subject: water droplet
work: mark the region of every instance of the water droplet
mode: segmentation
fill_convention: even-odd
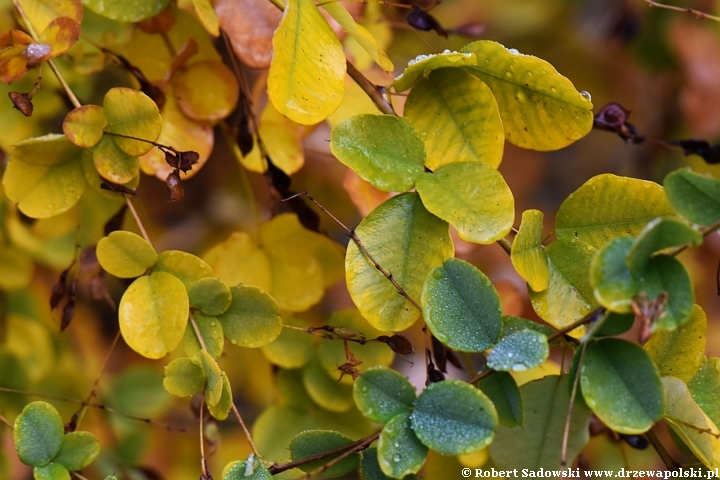
[[[591,95],[589,92],[585,91],[582,91],[581,90],[580,95],[589,101],[592,101]]]
[[[522,92],[518,92],[516,96],[517,100],[521,103],[525,102],[526,98],[524,94]]]
[[[399,462],[400,460],[400,456],[398,455],[394,455],[393,460],[395,462]]]
[[[235,345],[236,343],[237,345],[237,340],[235,339],[231,339],[231,343]]]
[[[520,52],[516,49],[514,48],[511,48],[507,49],[509,53],[510,53],[514,55],[520,55]]]

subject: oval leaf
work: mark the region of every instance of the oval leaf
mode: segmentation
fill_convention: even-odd
[[[15,420],[13,434],[15,446],[19,460],[28,465],[39,467],[47,464],[57,455],[61,448],[64,430],[62,420],[56,409],[47,402],[37,401],[27,405]]]
[[[167,7],[171,0],[143,0],[131,2],[124,0],[83,0],[83,4],[96,13],[105,17],[122,22],[136,22],[154,16]]]
[[[593,261],[591,269],[591,282],[594,288],[595,297],[601,305],[612,311],[620,313],[631,313],[631,305],[634,297],[638,292],[640,282],[637,274],[633,274],[628,268],[627,263],[628,254],[633,244],[633,239],[629,237],[620,237],[612,240],[600,251]]]
[[[469,53],[453,52],[446,50],[441,53],[435,54],[419,55],[415,58],[409,61],[405,71],[395,79],[391,85],[398,93],[404,91],[415,85],[422,78],[424,74],[433,70],[445,67],[455,67],[475,65],[477,60],[475,53]]]
[[[404,109],[404,116],[415,128],[423,141],[427,154],[426,166],[433,171],[447,163],[478,161],[494,168],[498,167],[502,159],[504,144],[504,131],[497,104],[490,90],[484,83],[461,69],[445,68],[433,72],[414,87],[408,97]]]
[[[65,162],[78,157],[82,153],[79,148],[71,143],[65,135],[55,134],[49,134],[39,137],[29,138],[13,145],[12,158],[29,164],[49,166]]]
[[[488,366],[496,370],[503,371],[525,371],[536,367],[546,360],[549,354],[549,348],[546,335],[533,330],[522,330],[511,334],[501,339],[493,349],[488,356]]]
[[[105,96],[103,104],[108,122],[107,132],[138,138],[148,141],[156,141],[162,128],[162,120],[155,102],[142,92],[128,88],[117,87],[109,90]],[[138,156],[147,152],[154,146],[150,143],[118,137],[113,138],[119,148],[129,155]]]
[[[208,316],[199,313],[195,313],[192,318],[197,326],[197,332],[192,324],[186,328],[182,343],[185,350],[188,356],[194,356],[197,352],[203,348],[198,338],[198,333],[202,337],[206,350],[213,358],[217,359],[223,352],[225,342],[225,338],[222,326],[216,317]]]
[[[713,466],[713,443],[718,440],[705,432],[709,431],[718,431],[694,400],[683,381],[674,377],[663,377],[662,382],[666,407],[664,417],[671,430],[678,435],[683,442],[699,460],[709,467]]]
[[[63,123],[63,132],[68,139],[74,144],[83,148],[88,148],[92,147],[99,142],[103,135],[103,130],[107,125],[107,119],[105,116],[103,108],[95,105],[86,105],[75,109],[66,116]]]
[[[231,287],[232,301],[228,309],[221,315],[217,317],[221,324],[225,335],[230,339],[232,344],[252,348],[259,348],[275,340],[280,334],[282,330],[282,321],[280,315],[280,309],[276,301],[265,291],[257,287],[242,285]]]
[[[518,273],[528,284],[533,291],[540,292],[549,287],[550,274],[547,255],[542,245],[543,213],[537,210],[525,210],[522,215],[521,223],[512,245],[511,254],[511,259],[513,266]]]
[[[431,385],[421,393],[416,402],[415,409],[411,416],[413,430],[422,443],[434,450],[445,455],[458,455],[472,452],[486,446],[492,441],[498,418],[493,404],[481,391],[466,383],[456,380],[445,380]]]
[[[687,383],[693,378],[702,363],[706,346],[705,334],[707,329],[707,319],[705,313],[698,305],[694,305],[690,319],[673,330],[659,330],[654,333],[644,347],[657,367],[661,377],[670,376],[676,377]]]
[[[295,122],[305,125],[315,124],[325,119],[336,110],[342,101],[346,68],[346,61],[342,46],[313,2],[305,0],[289,0],[286,4],[285,12],[281,22],[273,37],[273,55],[268,78],[268,96],[277,110]]]
[[[391,192],[403,192],[412,188],[416,179],[424,172],[425,150],[422,141],[412,125],[402,118],[390,115],[360,114],[340,123],[332,130],[330,147],[333,154],[344,164],[350,167],[361,177],[380,190]]]
[[[479,270],[470,264],[458,259],[449,259],[441,266],[436,268],[428,276],[423,287],[422,298],[423,316],[432,333],[443,343],[456,351],[471,352],[479,352],[489,349],[497,342],[502,328],[502,318],[500,301],[497,292],[488,278]]]
[[[219,120],[229,115],[235,107],[239,97],[239,87],[235,76],[229,68],[219,61],[207,60],[193,63],[173,80],[176,98],[181,109],[189,117],[196,120]]]
[[[95,168],[100,176],[115,183],[127,183],[139,174],[139,158],[128,154],[121,149],[116,142],[117,137],[104,136],[96,146],[92,150]]]
[[[668,200],[675,210],[684,217],[694,223],[706,226],[710,226],[720,220],[720,180],[708,175],[704,175],[688,170],[678,170],[669,174],[664,181],[664,185]]]
[[[35,467],[33,470],[33,478],[36,480],[71,480],[70,474],[66,468],[58,463],[53,462],[41,467]]]
[[[100,444],[91,432],[78,431],[66,433],[63,437],[61,450],[52,462],[62,465],[69,471],[76,471],[87,467],[96,459],[100,452]]]
[[[109,273],[120,278],[134,278],[143,274],[154,265],[158,257],[154,248],[143,238],[131,232],[125,231],[115,231],[100,240],[97,245],[96,254],[101,266]]]
[[[303,367],[308,362],[315,352],[315,342],[313,336],[303,332],[288,328],[283,328],[279,336],[272,342],[262,347],[262,351],[266,358],[272,363],[286,369],[294,369]],[[302,328],[307,328],[310,326],[303,321],[295,319],[289,319],[283,323]]]
[[[519,389],[515,380],[509,373],[501,371],[496,371],[495,373],[485,377],[478,384],[478,388],[487,395],[495,407],[498,414],[500,424],[508,428],[523,425],[523,400]]]
[[[213,276],[213,270],[207,263],[198,257],[183,251],[173,250],[167,250],[159,254],[153,270],[157,272],[163,272],[171,274],[180,280],[185,285],[186,289],[190,289],[194,283],[201,279]]]
[[[216,419],[221,421],[226,419],[228,417],[229,413],[233,406],[233,402],[231,386],[225,372],[221,372],[221,379],[222,389],[220,398],[217,404],[210,404],[208,401],[208,409],[211,415]]]
[[[346,436],[338,432],[325,430],[310,430],[296,435],[291,441],[289,447],[292,461],[301,460],[315,455],[324,452],[342,447],[351,444],[352,440]],[[357,464],[359,460],[359,455],[354,453],[321,473],[319,476],[326,478],[334,478],[342,476],[351,471]],[[337,454],[299,466],[300,469],[305,472],[310,472],[324,465],[341,454]]]
[[[448,163],[433,173],[424,173],[416,180],[416,187],[426,208],[431,212],[449,223],[456,228],[461,238],[474,243],[488,244],[506,236],[511,230],[514,219],[514,200],[511,191],[498,171],[482,163],[477,162]]]
[[[688,387],[691,393],[693,398],[706,414],[716,425],[720,423],[720,359],[716,358],[708,358],[703,361],[697,372],[688,383]]]
[[[621,433],[630,434],[638,434],[647,431],[663,414],[663,399],[662,386],[657,370],[649,356],[638,346],[625,340],[610,338],[605,338],[588,345],[581,370],[580,383],[584,399],[596,415],[610,428]]]
[[[178,358],[166,366],[163,382],[163,387],[170,393],[179,397],[186,397],[194,395],[203,390],[206,382],[206,374],[201,364],[193,359],[187,358]]]
[[[155,272],[148,276],[140,277],[133,282],[122,297],[119,307],[119,319],[121,333],[127,344],[134,350],[147,358],[156,359],[162,357],[176,348],[182,339],[187,324],[189,305],[187,293],[183,285],[175,276],[162,272]]]
[[[307,392],[314,402],[323,408],[330,411],[339,413],[346,412],[352,408],[353,404],[353,390],[351,386],[338,382],[336,378],[331,377],[317,360],[312,360],[303,370],[303,384]]]
[[[386,269],[411,298],[419,299],[425,278],[432,269],[453,256],[453,245],[449,235],[447,224],[431,214],[425,209],[417,194],[408,193],[391,198],[378,207],[360,223],[355,232],[376,261]],[[350,243],[347,250],[345,263],[347,284],[351,296],[361,313],[374,328],[386,331],[399,331],[408,328],[421,314],[407,300],[400,296],[395,288],[378,270],[354,243]]]
[[[388,423],[392,418],[402,414],[409,414],[412,410],[416,396],[414,388],[406,378],[399,373],[388,368],[377,367],[364,372],[355,382],[353,386],[353,397],[358,408],[364,416],[378,423]]]
[[[409,413],[402,413],[392,418],[383,429],[378,442],[377,457],[380,467],[385,474],[393,478],[401,479],[408,475],[417,473],[422,467],[427,457],[428,449],[416,436],[412,428]]]
[[[260,460],[256,458],[251,458],[253,459],[242,461],[235,461],[225,467],[222,474],[222,480],[271,480],[272,476],[266,467],[262,464]]]
[[[229,287],[224,283],[212,277],[206,277],[196,281],[192,285],[188,290],[188,294],[191,307],[199,310],[205,314],[210,316],[219,315],[226,311],[231,304],[232,294]]]
[[[509,50],[496,42],[481,40],[465,46],[461,51],[476,54],[477,64],[464,68],[489,86],[497,100],[507,140],[520,147],[544,151],[560,149],[583,137],[591,130],[593,122],[592,103],[580,94],[568,79],[559,74],[548,62],[532,56],[519,54],[516,50]]]
[[[638,270],[645,266],[653,254],[667,248],[688,245],[700,245],[704,239],[699,232],[680,220],[672,218],[658,218],[648,223],[635,240],[627,256],[627,265],[632,270]]]

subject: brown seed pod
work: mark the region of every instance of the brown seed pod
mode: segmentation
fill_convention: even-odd
[[[166,183],[167,187],[170,192],[170,198],[169,202],[173,202],[178,201],[182,199],[184,195],[184,189],[180,177],[178,168],[168,175],[166,179]]]

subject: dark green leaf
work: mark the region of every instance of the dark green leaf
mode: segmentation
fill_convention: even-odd
[[[694,223],[709,226],[720,220],[720,180],[708,175],[699,174],[690,170],[678,170],[669,174],[664,181],[667,198],[674,209],[684,217]]]
[[[487,358],[489,367],[501,371],[522,371],[531,369],[537,366],[546,360],[549,354],[549,348],[546,335],[530,329],[515,332],[501,339],[493,348]]]
[[[311,430],[299,434],[294,437],[289,445],[291,457],[293,461],[299,460],[324,452],[345,446],[353,442],[351,439],[335,431],[319,430]],[[353,454],[318,475],[324,478],[336,478],[344,475],[353,469],[357,464],[359,460],[359,454]],[[305,472],[310,472],[324,465],[338,456],[340,454],[331,456],[302,465],[299,468]]]
[[[388,368],[378,367],[365,372],[356,380],[353,386],[353,396],[356,404],[361,412],[368,418],[379,423],[386,423],[399,414],[411,412],[416,396],[414,388],[404,376],[397,372]]]
[[[523,425],[523,400],[518,387],[514,379],[508,372],[498,371],[481,380],[478,384],[478,388],[492,401],[498,414],[500,424],[509,428]]]

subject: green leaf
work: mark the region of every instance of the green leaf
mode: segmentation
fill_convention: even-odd
[[[502,371],[496,371],[496,372],[482,379],[478,384],[478,388],[491,400],[497,411],[500,424],[509,428],[523,425],[523,400],[519,389],[515,380],[509,373]]]
[[[638,434],[647,431],[663,414],[662,385],[656,368],[647,353],[640,347],[625,340],[610,338],[605,338],[588,344],[581,370],[580,384],[584,398],[588,405],[603,423],[617,432],[628,434]]]
[[[327,410],[340,413],[349,411],[354,404],[353,397],[353,387],[337,381],[337,379],[330,376],[317,359],[313,359],[303,368],[303,384],[312,400],[321,407]]]
[[[105,116],[103,108],[95,105],[86,105],[70,111],[63,121],[63,132],[67,138],[74,144],[82,148],[90,148],[94,146],[99,142],[103,135],[103,130],[107,125],[107,119]]]
[[[157,262],[158,256],[154,248],[143,238],[131,232],[125,231],[116,231],[98,241],[96,252],[97,258],[104,270],[113,275],[120,278],[133,278],[142,275]]]
[[[240,285],[231,288],[232,301],[228,309],[221,315],[217,317],[221,324],[225,335],[230,339],[232,344],[252,348],[258,348],[268,344],[276,339],[282,331],[282,321],[280,315],[280,309],[276,301],[265,291],[257,287]]]
[[[369,325],[357,309],[351,308],[333,312],[326,324],[336,328],[336,333],[345,331],[355,335],[359,334],[370,340],[389,333],[377,330]],[[356,369],[363,373],[370,368],[377,366],[390,366],[394,358],[394,353],[387,345],[376,342],[368,343],[364,345],[354,342],[349,342],[348,347],[358,360],[362,362]],[[337,341],[324,341],[319,344],[317,354],[322,365],[332,378],[339,374],[338,367],[347,362],[346,354],[343,342]],[[339,382],[349,385],[353,383],[352,376],[344,376]]]
[[[78,431],[68,433],[63,436],[62,445],[59,453],[53,460],[53,462],[61,465],[70,471],[75,471],[83,469],[90,465],[96,459],[100,452],[100,446],[97,440],[91,432]]]
[[[113,182],[123,184],[128,182],[138,175],[139,171],[139,161],[138,157],[130,155],[122,150],[118,145],[116,141],[119,137],[104,136],[92,150],[94,166],[100,176]]]
[[[553,241],[546,249],[550,274],[549,284],[547,289],[541,292],[528,292],[534,309],[538,316],[556,328],[562,328],[581,318],[597,306],[589,280],[590,266],[596,251],[591,247],[578,241],[570,239]],[[584,328],[573,330],[580,335],[584,333]]]
[[[225,338],[221,323],[214,317],[196,313],[193,317],[209,354],[216,359],[222,354],[224,348]],[[202,348],[195,329],[191,324],[186,328],[182,343],[186,353],[190,356],[195,355]]]
[[[638,292],[640,280],[639,275],[632,272],[628,269],[627,262],[628,255],[634,242],[631,237],[618,237],[606,244],[593,261],[591,269],[591,282],[594,288],[595,297],[601,305],[612,311],[620,313],[631,313],[631,305],[634,297]]]
[[[62,420],[56,409],[47,402],[36,401],[27,405],[19,416],[15,419],[13,435],[16,450],[19,460],[27,465],[38,467],[46,465],[57,455],[61,448],[64,429]]]
[[[458,455],[472,452],[486,446],[492,441],[498,418],[496,411],[492,403],[481,391],[466,383],[456,380],[447,380],[429,385],[420,395],[416,402],[414,411],[411,415],[412,427],[415,433],[422,443],[434,450],[445,455]]]
[[[428,275],[423,288],[421,300],[424,318],[433,335],[453,350],[467,352],[479,352],[489,349],[497,342],[502,328],[501,306],[497,292],[489,279],[473,265],[458,259],[449,259],[443,265],[436,268]]]
[[[448,163],[433,173],[424,172],[416,181],[416,187],[427,210],[456,227],[460,237],[465,240],[483,244],[490,244],[504,237],[510,232],[514,219],[514,201],[512,193],[499,172],[483,163],[475,162]]]
[[[497,104],[490,90],[484,83],[461,69],[453,68],[444,68],[433,72],[414,87],[408,97],[404,109],[404,116],[415,128],[423,141],[427,154],[426,166],[433,171],[441,166],[453,162],[480,162],[497,169],[502,159],[504,144],[504,131]]]
[[[706,346],[705,334],[707,327],[706,313],[696,304],[693,309],[689,320],[672,330],[656,330],[644,347],[655,364],[661,377],[673,376],[687,383],[693,378],[702,363]]]
[[[295,461],[304,459],[320,453],[339,448],[351,444],[352,440],[346,436],[334,431],[322,430],[310,430],[296,435],[291,441],[289,446],[292,460]],[[333,478],[340,477],[354,469],[359,460],[359,455],[355,453],[342,460],[318,475],[324,478]],[[298,468],[305,472],[310,472],[324,465],[341,454],[337,454],[302,465]]]
[[[162,357],[176,348],[182,339],[187,324],[189,303],[185,288],[177,278],[165,272],[155,272],[148,276],[140,277],[133,282],[123,295],[119,307],[120,330],[128,346],[145,357],[155,359]]]
[[[191,308],[197,309],[207,315],[219,315],[225,312],[231,304],[232,296],[230,289],[226,284],[212,277],[206,277],[194,282],[188,290],[188,294]]]
[[[81,154],[81,150],[76,146],[71,143],[65,135],[57,134],[48,134],[43,136],[29,138],[13,145],[12,154],[12,158],[30,164],[48,166],[59,164],[76,158]]]
[[[286,4],[285,13],[273,37],[273,55],[268,77],[268,95],[275,108],[281,113],[296,122],[305,125],[315,124],[325,119],[337,109],[343,99],[346,68],[346,59],[341,44],[314,3],[306,0],[289,0]]]
[[[683,381],[674,377],[662,377],[662,383],[664,391],[665,405],[664,419],[674,433],[678,435],[683,442],[699,460],[709,467],[713,465],[713,437],[702,430],[716,431],[713,424],[693,399],[687,387]]]
[[[428,449],[417,437],[413,431],[410,419],[410,412],[396,415],[386,424],[381,433],[378,443],[377,456],[380,467],[385,474],[391,477],[400,479],[410,474],[418,473],[426,460]]]
[[[321,5],[338,23],[349,36],[358,43],[382,69],[388,72],[394,71],[394,65],[375,39],[363,26],[356,23],[352,16],[344,7],[339,4],[330,2],[326,2]]]
[[[532,330],[542,334],[548,337],[554,334],[556,330],[550,327],[534,321],[519,317],[513,316],[503,316],[502,320],[503,324],[500,337],[505,337],[517,332],[527,330]]]
[[[703,238],[701,234],[682,221],[674,218],[658,218],[648,223],[635,240],[627,256],[627,265],[633,271],[641,269],[650,259],[652,255],[667,248],[688,245],[698,245],[702,244]]]
[[[163,379],[161,373],[147,365],[137,364],[126,369],[112,379],[111,385],[105,392],[104,398],[108,401],[108,406],[124,413],[144,418],[161,418],[175,403],[175,399],[163,387]]]
[[[688,383],[688,387],[693,398],[706,414],[716,425],[720,424],[720,359],[716,358],[706,358],[702,363],[693,377]]]
[[[416,396],[414,388],[406,378],[399,373],[388,368],[378,367],[364,372],[353,384],[353,395],[355,403],[364,416],[378,423],[388,423],[392,418],[402,414],[409,414],[412,410]]]
[[[204,389],[207,378],[204,370],[200,362],[194,359],[188,358],[178,358],[166,366],[163,382],[163,387],[170,393],[179,397],[186,397],[194,395]]]
[[[211,415],[216,419],[221,421],[226,419],[228,417],[229,413],[233,406],[233,402],[231,386],[225,372],[221,372],[222,390],[221,396],[217,404],[212,404],[208,403],[208,408]]]
[[[664,179],[664,185],[668,201],[679,214],[692,222],[705,226],[710,226],[720,219],[720,180],[708,175],[704,175],[682,168],[671,173]]]
[[[136,22],[154,16],[167,7],[171,0],[139,0],[131,2],[124,0],[83,0],[83,4],[88,8],[98,14],[108,18],[122,22]]]
[[[515,332],[501,339],[493,348],[487,358],[489,367],[501,371],[525,371],[536,367],[546,360],[549,354],[549,348],[547,338],[544,334],[529,329]]]
[[[359,470],[361,479],[366,480],[388,480],[392,479],[389,477],[381,470],[378,459],[378,449],[374,447],[366,449],[362,452],[362,456]],[[416,475],[410,475],[403,478],[403,480],[417,480]]]
[[[407,120],[393,115],[360,114],[350,118],[340,123],[332,130],[330,146],[332,152],[339,161],[351,168],[361,177],[369,182],[379,190],[391,192],[405,192],[413,187],[417,178],[424,172],[425,148],[417,132]]]
[[[419,55],[414,59],[410,60],[404,72],[397,77],[395,79],[391,85],[397,92],[402,92],[410,88],[418,82],[426,73],[436,69],[447,67],[456,67],[467,66],[476,64],[477,59],[474,53],[468,53],[452,52],[445,50],[444,52],[436,54]]]
[[[223,383],[222,372],[217,363],[208,353],[203,350],[198,351],[193,359],[201,364],[206,376],[205,396],[208,406],[217,406],[221,399],[223,388]]]
[[[556,235],[558,239],[575,239],[599,249],[612,239],[621,236],[637,236],[651,220],[661,216],[674,215],[674,211],[667,200],[662,187],[652,182],[633,178],[621,177],[610,174],[602,174],[590,179],[563,202],[558,211],[556,218]]]
[[[656,327],[670,330],[683,323],[690,317],[694,303],[694,289],[689,273],[682,263],[673,257],[660,255],[652,258],[641,275],[641,281],[640,290],[646,293],[647,299],[655,299],[665,291],[668,295],[663,314],[656,322]]]
[[[65,162],[47,166],[26,163],[19,160],[11,159],[5,170],[2,181],[5,193],[10,200],[17,203],[20,210],[26,215],[33,218],[48,218],[63,213],[75,205],[82,195],[86,184],[80,160],[76,157]]]
[[[303,332],[288,328],[283,328],[278,337],[272,342],[262,347],[262,351],[266,358],[272,363],[286,369],[294,369],[303,367],[308,362],[315,352],[315,343],[313,335]],[[308,324],[301,320],[292,318],[283,322],[287,325],[303,328],[309,328]]]
[[[533,291],[540,292],[548,288],[550,279],[550,274],[547,255],[542,245],[543,213],[537,210],[525,210],[522,215],[522,219],[518,232],[513,241],[511,252],[511,259],[513,266],[518,273],[528,284]]]
[[[583,137],[591,130],[593,122],[592,103],[577,91],[571,82],[560,74],[548,62],[532,56],[520,54],[515,50],[510,50],[495,42],[482,40],[465,46],[461,51],[476,54],[477,64],[464,68],[488,85],[498,103],[506,139],[517,146],[544,151],[560,149]]]
[[[174,250],[167,250],[159,254],[153,270],[157,272],[163,272],[171,274],[179,279],[184,285],[189,290],[195,282],[201,279],[213,276],[213,270],[205,261],[194,255],[182,251]]]
[[[256,458],[253,458],[248,460],[231,462],[224,468],[222,475],[222,480],[271,480],[272,476],[266,467],[262,464],[260,460]],[[249,461],[251,465],[247,465]]]
[[[537,471],[541,468],[552,470],[557,470],[561,460],[564,430],[570,401],[569,375],[550,375],[536,381],[527,383],[519,388],[524,400],[523,408],[524,420],[521,428],[498,427],[494,441],[489,447],[491,456],[497,467],[501,469],[526,468]],[[583,450],[589,439],[588,429],[591,413],[586,407],[576,403],[573,408],[569,431],[567,457],[568,465]]]
[[[103,103],[104,110],[108,121],[107,132],[138,138],[148,141],[154,142],[158,137],[162,128],[162,120],[155,102],[142,92],[128,88],[117,87],[111,89],[106,93]],[[121,150],[129,155],[138,156],[146,153],[154,147],[151,143],[114,136],[113,140]]]
[[[359,224],[355,232],[375,260],[387,270],[411,298],[419,299],[425,279],[431,270],[453,256],[453,245],[449,235],[447,224],[428,212],[416,194],[406,193],[389,199],[379,206]],[[374,328],[386,331],[399,331],[408,328],[421,314],[407,300],[400,296],[395,288],[378,270],[354,243],[349,243],[346,255],[346,281],[351,297],[362,314]]]
[[[70,474],[66,468],[58,463],[53,462],[40,467],[35,467],[33,470],[33,477],[37,480],[71,480]]]
[[[606,336],[614,336],[619,335],[629,330],[633,325],[635,321],[635,317],[634,313],[624,314],[620,314],[613,312],[608,312],[605,319],[602,321],[602,325],[595,329],[593,332],[595,337]]]

